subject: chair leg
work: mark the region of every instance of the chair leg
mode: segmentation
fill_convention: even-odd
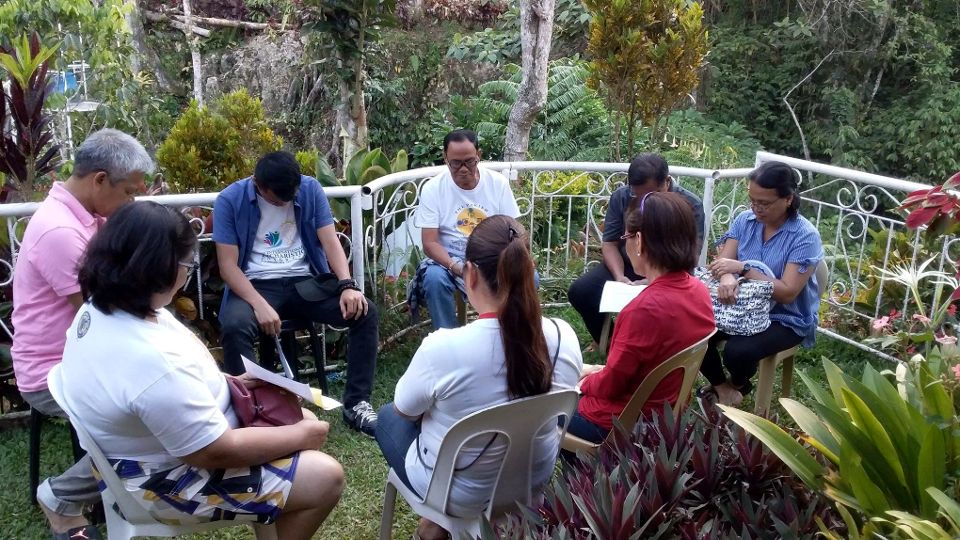
[[[603,327],[601,331],[601,337],[599,345],[598,343],[600,355],[606,356],[609,343],[612,325],[612,315],[606,313]]]
[[[385,487],[383,508],[380,527],[380,531],[379,540],[391,540],[392,536],[392,529],[397,492],[396,487],[388,480]]]
[[[781,397],[789,397],[791,393],[793,375],[794,361],[794,355],[790,355],[782,360],[781,391]]]
[[[325,354],[324,346],[318,334],[315,322],[309,325],[309,332],[314,360],[316,377],[320,388],[324,395],[328,395],[328,387],[326,375]]]
[[[755,414],[764,417],[768,414],[772,396],[774,380],[776,371],[777,363],[776,355],[772,355],[761,359],[759,364],[758,377],[755,398]]]
[[[37,492],[39,484],[39,474],[40,442],[41,430],[44,419],[44,415],[35,409],[31,409],[29,424],[29,471],[30,503],[34,505],[38,505],[37,496]]]

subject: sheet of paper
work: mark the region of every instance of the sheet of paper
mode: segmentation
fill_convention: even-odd
[[[311,387],[306,384],[287,378],[282,375],[273,373],[257,364],[242,356],[242,359],[247,373],[256,378],[275,385],[291,392],[318,406],[324,410],[332,410],[342,406],[342,404],[336,400],[322,394],[321,390]]]
[[[607,281],[604,286],[600,303],[599,313],[619,313],[623,308],[646,288],[646,285],[632,285],[617,281]]]

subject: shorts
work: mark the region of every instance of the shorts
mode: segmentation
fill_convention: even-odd
[[[268,524],[276,521],[289,496],[298,463],[299,452],[290,456],[257,466],[223,469],[203,469],[184,464],[175,467],[161,466],[130,460],[109,460],[130,494],[160,522],[171,525],[192,524],[213,521],[232,521]],[[93,468],[101,491],[107,489],[98,472]]]

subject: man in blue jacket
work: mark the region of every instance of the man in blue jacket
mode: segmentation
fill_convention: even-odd
[[[343,417],[349,426],[372,437],[378,416],[369,403],[378,344],[378,321],[375,306],[366,299],[351,275],[346,256],[337,236],[329,203],[319,182],[314,178],[301,175],[299,165],[290,153],[276,152],[263,156],[255,167],[254,176],[235,182],[222,191],[215,201],[213,233],[221,276],[226,285],[220,313],[225,370],[235,376],[244,372],[241,356],[254,359],[253,345],[260,332],[269,335],[279,335],[282,319],[305,319],[350,329]]]

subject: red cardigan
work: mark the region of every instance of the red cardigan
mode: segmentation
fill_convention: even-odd
[[[612,429],[612,419],[620,414],[646,375],[662,362],[705,337],[716,328],[710,295],[704,284],[686,272],[673,272],[659,277],[623,309],[617,318],[605,368],[583,379],[580,388],[582,394],[578,407],[579,413],[592,422],[606,429]],[[661,410],[665,401],[675,404],[682,382],[682,371],[675,371],[661,382],[644,405],[644,411]]]

